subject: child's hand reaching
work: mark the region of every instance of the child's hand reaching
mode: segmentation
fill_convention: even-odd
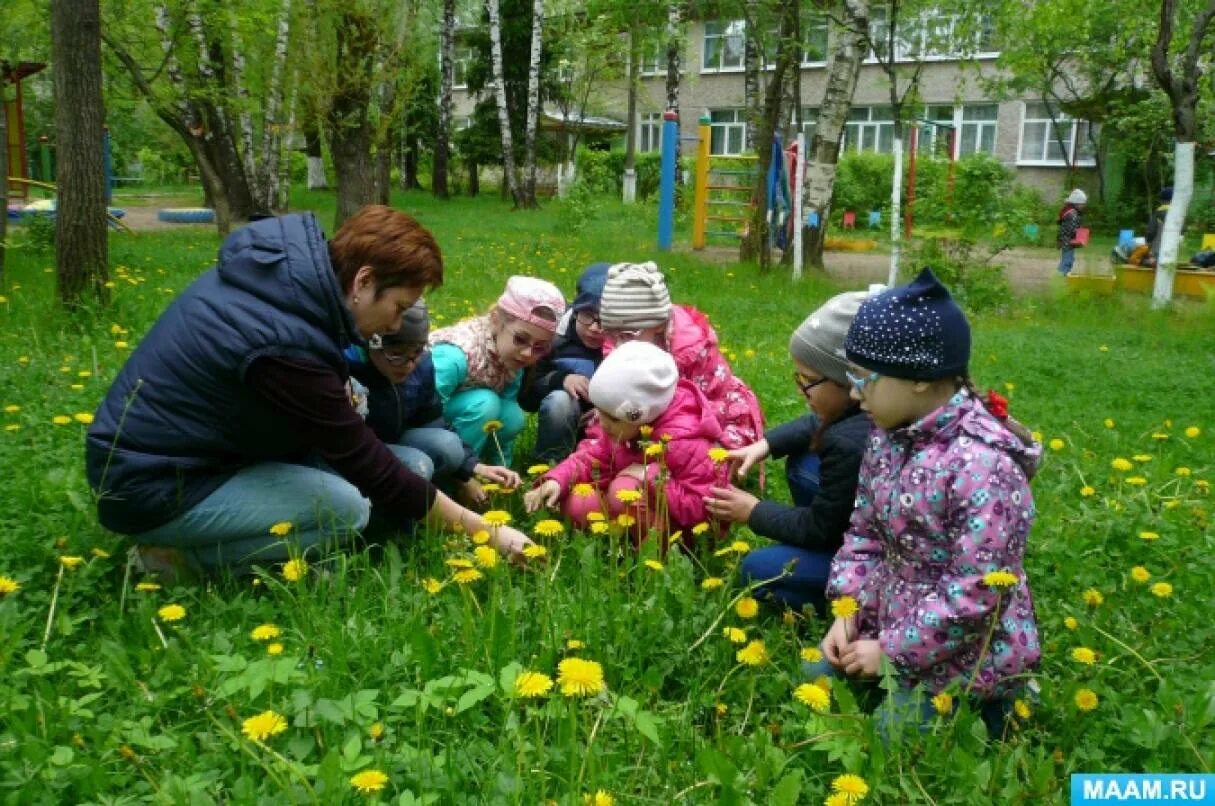
[[[545,481],[539,486],[524,494],[524,503],[527,513],[533,513],[542,507],[551,508],[555,507],[560,500],[561,486],[557,481],[550,479]]]
[[[846,668],[842,657],[851,651],[853,642],[850,640],[850,636],[856,636],[856,618],[853,616],[846,619],[836,618],[821,644],[821,649],[826,660],[834,667],[841,670]]]
[[[506,467],[479,463],[474,466],[473,472],[478,476],[499,484],[505,488],[513,489],[518,487],[522,484],[522,480],[518,473]]]
[[[759,502],[758,497],[732,486],[724,488],[713,486],[710,490],[711,495],[704,499],[707,511],[719,520],[731,523],[747,523],[752,512]]]
[[[879,671],[882,654],[881,643],[877,640],[866,639],[854,641],[841,657],[845,673],[850,676],[875,677]]]
[[[767,459],[770,454],[770,446],[766,439],[762,439],[750,445],[729,451],[726,458],[732,463],[737,462],[737,467],[734,474],[739,480],[743,480],[752,466]]]

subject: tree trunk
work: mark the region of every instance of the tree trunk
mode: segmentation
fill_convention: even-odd
[[[823,248],[838,160],[846,122],[864,53],[865,31],[868,24],[868,0],[838,0],[833,18],[843,18],[844,25],[833,38],[833,46],[823,98],[819,111],[815,133],[807,158],[803,211],[807,217],[812,211],[818,215],[819,226],[806,228],[804,235],[806,258],[810,265],[821,269],[823,265]]]
[[[744,145],[745,150],[750,151],[756,150],[756,134],[764,114],[761,108],[763,101],[763,93],[760,88],[762,68],[759,47],[758,0],[746,0],[744,7],[745,16],[744,43],[744,112],[745,116]]]
[[[419,170],[419,151],[420,145],[418,136],[411,131],[406,137],[404,143],[404,169],[402,179],[402,188],[408,190],[422,189],[418,176]]]
[[[536,196],[537,173],[536,140],[540,114],[540,66],[544,11],[543,0],[533,0],[533,8],[528,76],[528,86],[525,140],[524,186],[522,196],[522,207],[532,209],[538,208]]]
[[[432,192],[438,198],[449,199],[448,174],[448,167],[451,145],[452,111],[453,105],[452,90],[454,79],[454,66],[453,57],[455,33],[455,0],[443,0],[443,22],[441,31],[440,60],[441,76],[437,131],[433,159]]]
[[[310,190],[323,190],[328,188],[322,149],[321,135],[315,121],[311,119],[304,129],[305,145],[305,154],[307,165],[307,178],[306,187]]]
[[[8,170],[7,156],[8,152],[7,125],[7,114],[1,101],[0,104],[0,202],[4,205],[5,209],[0,217],[0,288],[4,288],[5,274],[5,259],[7,228],[7,212],[8,190],[7,182]]]
[[[60,301],[71,309],[81,308],[87,294],[103,304],[108,303],[108,248],[103,157],[103,111],[99,0],[53,0],[51,8],[54,70],[55,118],[58,156],[56,231],[56,253],[58,293]]]
[[[640,70],[641,50],[639,46],[639,34],[637,26],[633,24],[628,31],[629,53],[629,67],[627,79],[626,146],[624,165],[623,190],[623,202],[631,205],[636,199],[637,98]]]
[[[507,102],[505,87],[501,35],[501,25],[499,0],[486,0],[490,21],[491,52],[493,87],[498,114],[503,155],[503,193],[511,198],[515,207],[521,207],[523,200],[518,185],[513,148],[513,135],[511,127],[510,112]]]
[[[666,104],[667,109],[679,115],[679,99],[682,53],[682,38],[680,34],[681,20],[681,11],[678,0],[671,0],[668,6],[667,45]],[[678,178],[678,164],[681,153],[680,143],[677,141],[675,152]]]
[[[892,106],[892,113],[895,117],[893,145],[893,171],[891,189],[891,203],[890,226],[891,249],[888,273],[888,286],[893,288],[897,285],[901,254],[901,241],[903,228],[901,204],[901,198],[903,186],[903,150],[902,125],[898,117],[900,110]]]
[[[257,186],[274,211],[281,212],[285,207],[281,202],[281,195],[279,175],[279,163],[282,156],[284,133],[291,131],[289,126],[284,127],[279,119],[282,107],[283,85],[290,34],[290,21],[292,0],[283,0],[276,26],[275,48],[264,114],[260,169],[257,175]]]
[[[269,199],[265,192],[265,186],[257,181],[251,104],[249,92],[244,79],[245,65],[244,48],[235,17],[229,7],[227,14],[231,38],[232,78],[237,100],[242,162],[246,174],[251,184],[251,189],[259,211],[269,211]]]
[[[352,7],[345,10],[337,25],[337,42],[336,63],[343,66],[342,75],[333,93],[328,119],[330,144],[337,180],[337,199],[334,228],[335,232],[345,220],[374,199],[375,181],[371,154],[374,132],[369,120],[372,80],[372,67],[378,43],[376,19]]]
[[[469,197],[477,197],[479,194],[479,166],[477,162],[473,160],[468,160],[469,186]]]
[[[376,149],[374,157],[375,169],[375,202],[382,205],[388,206],[390,202],[392,157],[394,149],[393,145],[397,140],[392,136],[395,130],[390,130],[388,141]]]

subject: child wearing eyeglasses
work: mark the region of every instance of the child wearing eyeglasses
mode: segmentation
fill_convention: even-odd
[[[756,549],[743,557],[739,569],[743,583],[775,580],[759,588],[763,598],[797,612],[810,605],[823,614],[829,566],[842,541],[853,510],[859,470],[872,422],[851,397],[844,356],[844,337],[866,293],[853,291],[833,297],[806,318],[790,337],[789,350],[794,366],[793,379],[811,413],[773,429],[757,442],[730,452],[728,457],[737,464],[737,478],[744,478],[752,466],[770,457],[786,457],[785,470],[793,505],[764,500],[734,486],[714,486],[705,502],[708,510],[719,522],[747,524],[754,533],[777,541],[777,545]]]
[[[512,488],[522,483],[518,474],[508,468],[481,463],[478,457],[459,437],[443,418],[442,405],[435,387],[433,362],[427,348],[429,317],[425,300],[419,299],[403,316],[401,329],[393,333],[377,334],[371,337],[366,348],[351,346],[345,353],[351,373],[351,381],[361,389],[367,423],[386,445],[395,452],[406,466],[440,485],[459,485],[464,496],[474,503],[481,503],[487,498],[478,478],[484,478]]]
[[[523,429],[525,418],[517,400],[525,368],[535,365],[551,348],[557,324],[566,310],[564,298],[554,285],[538,278],[511,276],[503,293],[488,313],[433,332],[430,339],[436,389],[443,404],[444,417],[476,455],[496,464],[508,466],[512,463],[514,440]]]
[[[623,344],[606,357],[590,381],[589,396],[598,413],[598,422],[592,425],[574,453],[544,475],[524,499],[528,512],[561,504],[563,514],[580,527],[585,527],[594,511],[615,519],[622,515],[634,519],[628,527],[636,545],[654,528],[666,536],[680,529],[690,538],[692,527],[707,520],[704,498],[719,472],[709,455],[722,433],[710,405],[696,386],[679,377],[673,357],[650,343],[632,342]],[[642,493],[635,502],[630,490]],[[665,509],[665,523],[659,520]]]
[[[884,732],[907,720],[924,726],[935,716],[930,697],[945,691],[974,702],[993,737],[1003,735],[1004,721],[1040,654],[1034,607],[1022,560],[1035,512],[1029,482],[1040,461],[1041,448],[1018,422],[992,413],[969,381],[970,329],[966,317],[931,271],[926,268],[912,283],[870,297],[860,306],[844,342],[855,396],[876,424],[860,470],[855,512],[830,571],[828,599],[850,597],[860,608],[854,615],[835,619],[822,643],[823,660],[808,672],[871,678],[878,674],[882,658],[888,659],[901,685],[878,714]]]
[[[600,299],[610,264],[597,262],[586,268],[577,280],[575,300],[557,326],[553,349],[536,364],[525,379],[519,401],[525,411],[538,413],[536,442],[534,452],[534,461],[551,464],[561,461],[573,451],[582,434],[585,417],[592,409],[588,396],[589,381],[603,358],[603,333],[599,318]]]
[[[667,351],[674,357],[680,376],[696,385],[710,402],[722,428],[721,445],[731,449],[754,443],[764,434],[763,416],[758,400],[752,390],[734,374],[719,349],[717,335],[706,316],[693,306],[673,305],[664,277],[653,261],[641,264],[620,263],[610,267],[602,295],[600,317],[606,337],[605,352],[626,341],[637,340],[649,342]]]

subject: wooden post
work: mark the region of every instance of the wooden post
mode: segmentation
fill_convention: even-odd
[[[701,116],[698,121],[698,140],[695,183],[692,246],[694,250],[703,250],[706,243],[708,182],[710,155],[710,119],[707,113]]]

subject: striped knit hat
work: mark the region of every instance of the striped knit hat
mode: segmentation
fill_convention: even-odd
[[[622,263],[614,265],[609,269],[600,304],[600,319],[605,330],[644,329],[664,325],[669,321],[672,307],[669,293],[662,274],[654,262],[640,264]]]

